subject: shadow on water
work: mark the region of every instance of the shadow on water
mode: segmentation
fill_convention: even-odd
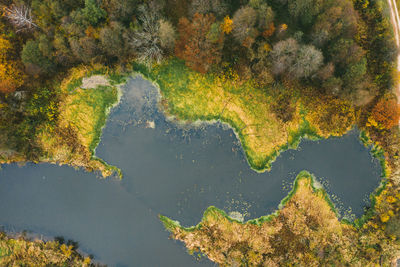
[[[109,163],[120,167],[124,174],[122,182],[116,179],[99,180],[94,175],[66,167],[61,167],[44,164],[37,165],[29,164],[21,168],[15,165],[5,166],[0,173],[0,224],[19,230],[25,229],[50,236],[60,236],[78,241],[81,249],[86,252],[95,255],[96,259],[112,266],[213,266],[208,260],[195,261],[179,242],[169,240],[157,216],[162,214],[178,220],[185,226],[196,224],[200,221],[204,210],[212,204],[229,212],[237,211],[244,215],[246,220],[265,215],[276,209],[281,199],[286,196],[296,175],[304,169],[314,173],[331,195],[342,216],[349,214],[361,215],[369,195],[379,184],[381,171],[379,163],[359,141],[357,131],[353,131],[341,138],[333,138],[316,142],[303,140],[298,150],[290,150],[281,154],[273,165],[270,172],[259,174],[250,169],[244,157],[239,143],[232,130],[218,123],[211,126],[204,125],[196,128],[180,127],[166,120],[156,107],[159,99],[156,89],[141,78],[134,78],[123,87],[124,93],[120,105],[113,110],[96,153]]]

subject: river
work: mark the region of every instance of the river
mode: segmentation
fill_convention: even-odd
[[[356,129],[343,137],[317,141],[302,140],[298,150],[290,150],[281,154],[273,164],[270,172],[260,174],[250,169],[237,139],[231,129],[221,124],[205,125],[197,127],[177,127],[174,123],[167,121],[157,107],[159,99],[157,90],[148,82],[138,77],[129,81],[123,88],[124,93],[120,104],[112,110],[96,154],[108,162],[121,168],[124,177],[121,181],[115,178],[99,179],[96,174],[48,164],[5,165],[0,173],[0,223],[8,231],[30,231],[48,236],[61,236],[79,242],[80,250],[95,255],[95,260],[114,266],[214,266],[207,259],[197,260],[188,254],[181,243],[168,239],[168,234],[158,219],[158,213],[180,221],[185,226],[197,224],[208,206],[213,205],[228,212],[237,211],[245,215],[246,220],[265,215],[273,211],[287,194],[294,179],[300,170],[307,170],[315,175],[326,188],[343,216],[360,216],[368,202],[368,196],[379,185],[381,169],[379,163],[359,141]]]

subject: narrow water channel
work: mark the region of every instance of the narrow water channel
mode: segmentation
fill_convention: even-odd
[[[167,121],[157,108],[158,97],[157,90],[148,82],[140,78],[134,78],[123,87],[124,93],[120,104],[111,113],[96,154],[108,162],[121,168],[124,174],[122,182],[114,178],[105,180],[99,179],[92,173],[46,164],[28,164],[21,168],[15,164],[3,166],[0,176],[0,225],[11,231],[27,230],[48,236],[60,236],[78,241],[82,251],[93,254],[97,260],[112,266],[214,266],[206,259],[199,261],[187,254],[185,248],[178,242],[169,240],[157,216],[162,214],[178,220],[185,226],[197,224],[208,206],[213,205],[228,212],[237,211],[245,215],[246,220],[265,215],[276,209],[281,199],[286,196],[295,177],[302,170],[307,170],[315,175],[330,193],[343,217],[350,213],[359,217],[367,203],[368,195],[379,185],[381,169],[377,160],[372,158],[368,149],[361,144],[356,129],[341,138],[333,138],[316,142],[303,140],[298,150],[290,150],[281,154],[273,164],[270,172],[259,174],[249,168],[239,144],[232,130],[220,124],[192,128],[178,127]]]

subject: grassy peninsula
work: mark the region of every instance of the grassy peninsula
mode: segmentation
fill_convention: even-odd
[[[355,110],[348,101],[341,100],[334,102],[330,98],[322,101],[314,101],[306,95],[302,95],[297,84],[289,84],[287,88],[280,85],[271,85],[262,89],[255,79],[241,80],[237,73],[231,70],[217,74],[202,74],[187,68],[182,60],[172,59],[149,70],[142,65],[135,65],[134,70],[139,72],[159,86],[163,98],[162,104],[167,116],[172,116],[182,122],[192,123],[198,120],[208,122],[219,120],[228,124],[233,128],[240,140],[250,166],[257,171],[264,171],[270,168],[272,163],[281,151],[291,148],[296,148],[302,137],[315,138],[334,136],[339,136],[350,130],[355,121],[356,115]],[[327,107],[333,110],[338,109],[342,110],[337,119],[336,124],[324,129],[324,122],[317,121],[328,112]]]
[[[46,156],[39,161],[46,161],[72,165],[78,167],[83,167],[89,171],[100,171],[103,177],[110,176],[113,172],[117,172],[121,177],[121,171],[117,168],[109,165],[95,156],[95,150],[100,140],[102,129],[105,125],[108,114],[112,106],[118,102],[118,98],[119,92],[116,86],[112,86],[105,76],[91,76],[95,70],[88,71],[86,67],[79,69],[74,69],[71,75],[66,80],[61,83],[61,98],[58,109],[58,120],[53,130],[45,129],[39,132],[38,137],[40,145]],[[83,88],[82,79],[93,79],[101,79],[104,84],[97,85],[95,80],[93,84],[87,86],[95,88]],[[105,78],[104,82],[100,77]]]
[[[164,216],[160,217],[166,228],[172,233],[172,237],[184,242],[190,253],[199,252],[218,264],[222,266],[286,266],[290,265],[307,266],[356,266],[380,264],[385,267],[390,265],[394,254],[400,247],[394,238],[388,237],[377,225],[373,225],[374,231],[366,231],[368,225],[360,229],[346,222],[340,222],[336,216],[336,212],[325,191],[315,185],[312,175],[303,171],[297,176],[291,192],[282,202],[281,208],[273,214],[243,223],[230,218],[222,211],[214,207],[210,207],[205,211],[202,221],[196,226],[187,228],[183,227],[177,222]],[[382,247],[377,246],[377,240],[385,240]],[[399,201],[400,194],[393,201]]]
[[[31,137],[39,150],[40,148],[40,155],[34,162],[46,162],[58,164],[67,164],[71,166],[84,168],[89,171],[99,171],[103,177],[109,176],[115,172],[122,177],[122,174],[118,168],[109,165],[95,156],[95,150],[100,140],[101,134],[111,107],[117,103],[119,92],[116,86],[110,84],[112,83],[103,76],[98,76],[93,78],[103,77],[105,80],[101,79],[103,84],[90,83],[91,76],[97,73],[105,73],[105,69],[100,66],[95,66],[91,68],[85,67],[71,69],[70,74],[60,83],[56,85],[56,98],[51,100],[47,99],[55,96],[49,95],[48,90],[41,90],[33,96],[30,104],[29,112],[33,115],[44,116],[48,118],[36,128],[33,136]],[[7,151],[7,156],[3,151],[0,163],[15,162],[19,162],[29,160],[26,156],[15,151]],[[88,80],[88,85],[82,86],[82,79]],[[44,101],[49,101],[46,106],[42,106]]]

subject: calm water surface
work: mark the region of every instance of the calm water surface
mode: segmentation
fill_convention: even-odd
[[[104,180],[98,179],[95,174],[47,164],[28,164],[22,168],[14,164],[5,166],[0,173],[0,222],[7,230],[16,231],[26,230],[49,236],[60,236],[78,241],[82,251],[93,254],[95,259],[112,266],[214,266],[206,259],[198,261],[188,254],[182,244],[168,239],[169,234],[164,230],[157,216],[162,214],[178,220],[185,226],[197,224],[208,206],[213,205],[228,212],[237,211],[245,215],[246,221],[272,212],[287,193],[296,175],[303,169],[313,173],[327,189],[342,215],[351,214],[360,216],[367,203],[368,195],[379,185],[381,169],[378,162],[358,140],[358,134],[355,130],[343,137],[314,142],[305,140],[301,142],[299,149],[286,151],[274,163],[270,172],[259,174],[250,169],[243,155],[240,145],[231,130],[219,124],[195,128],[177,127],[166,120],[157,109],[158,95],[156,89],[141,78],[134,78],[123,88],[124,92],[120,105],[113,109],[96,153],[108,162],[121,168],[124,174],[122,182],[114,178]]]

